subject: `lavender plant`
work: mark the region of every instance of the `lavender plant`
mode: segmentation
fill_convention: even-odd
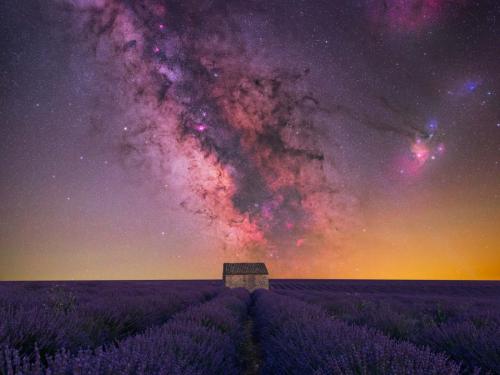
[[[117,345],[99,347],[95,350],[82,350],[74,356],[64,349],[49,358],[45,366],[36,354],[33,361],[11,348],[4,347],[0,357],[0,369],[8,375],[75,374],[194,374],[237,374],[241,372],[238,349],[242,324],[247,312],[247,307],[250,299],[248,292],[241,290],[225,291],[214,299],[201,305],[194,306],[183,312],[177,314],[168,322],[160,327],[150,328],[145,332],[120,341]]]
[[[394,338],[410,341],[421,346],[429,346],[435,351],[445,353],[471,371],[478,371],[482,369],[483,373],[500,373],[500,300],[486,290],[472,296],[463,289],[463,296],[448,288],[448,293],[442,290],[436,290],[426,294],[424,290],[417,294],[415,290],[406,291],[414,294],[404,294],[396,288],[396,294],[385,292],[372,292],[369,285],[365,294],[359,290],[353,293],[340,290],[328,290],[312,291],[281,289],[279,292],[325,308],[331,315],[353,324],[373,327]]]
[[[220,286],[193,284],[189,286],[181,284],[149,284],[145,287],[139,283],[104,283],[98,288],[93,288],[91,284],[85,285],[68,283],[55,285],[47,284],[40,288],[25,287],[18,284],[11,286],[18,293],[6,293],[0,296],[0,345],[16,349],[23,355],[33,356],[36,348],[43,361],[46,356],[54,354],[63,347],[73,354],[80,349],[93,348],[121,340],[132,334],[140,332],[151,326],[163,324],[175,313],[193,304],[203,302],[213,297],[221,290]]]
[[[352,326],[339,320],[333,319],[322,309],[295,299],[264,291],[256,291],[256,306],[257,322],[264,354],[264,374],[438,374],[460,374],[460,366],[449,360],[445,355],[433,353],[429,348],[419,348],[412,344],[391,339],[377,331],[364,327]]]

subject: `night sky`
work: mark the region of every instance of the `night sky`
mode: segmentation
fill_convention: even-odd
[[[500,2],[492,0],[184,1],[79,0],[65,1],[2,0],[0,6],[0,279],[187,279],[220,278],[223,261],[265,261],[273,277],[312,278],[500,279]]]

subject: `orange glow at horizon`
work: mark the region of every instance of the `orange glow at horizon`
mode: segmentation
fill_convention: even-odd
[[[272,278],[329,278],[352,279],[433,279],[500,280],[500,238],[498,234],[498,213],[493,207],[477,204],[459,205],[454,207],[443,201],[443,206],[427,207],[408,207],[412,215],[397,212],[397,207],[380,210],[369,210],[366,227],[362,228],[346,244],[346,248],[330,253],[325,251],[319,259],[310,259],[307,253],[296,261],[313,265],[301,272],[288,268],[278,260],[267,263]],[[216,244],[205,240],[201,234],[182,242],[173,238],[170,245],[152,252],[157,245],[138,238],[134,243],[113,239],[111,234],[98,234],[103,242],[113,240],[113,245],[104,249],[82,247],[78,252],[67,252],[66,248],[73,246],[72,239],[77,233],[65,237],[63,242],[48,238],[26,239],[25,250],[12,253],[0,263],[0,280],[160,279],[220,279],[222,263],[228,259],[222,254],[211,251]],[[45,254],[36,250],[49,246],[52,252]],[[175,256],[169,252],[176,247],[181,255]],[[201,248],[204,255],[197,255]],[[197,250],[196,243],[201,244]]]

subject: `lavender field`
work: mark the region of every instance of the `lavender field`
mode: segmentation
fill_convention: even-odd
[[[500,374],[500,282],[480,282],[309,280],[272,280],[270,291],[260,290],[250,294],[245,289],[227,289],[218,281],[56,282],[0,282],[0,374],[301,374]]]

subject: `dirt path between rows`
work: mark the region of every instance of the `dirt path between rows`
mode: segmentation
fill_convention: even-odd
[[[242,375],[256,375],[260,374],[262,362],[262,354],[255,327],[254,300],[252,295],[252,301],[248,308],[248,317],[244,324],[244,341],[241,350],[241,355],[243,367]]]

